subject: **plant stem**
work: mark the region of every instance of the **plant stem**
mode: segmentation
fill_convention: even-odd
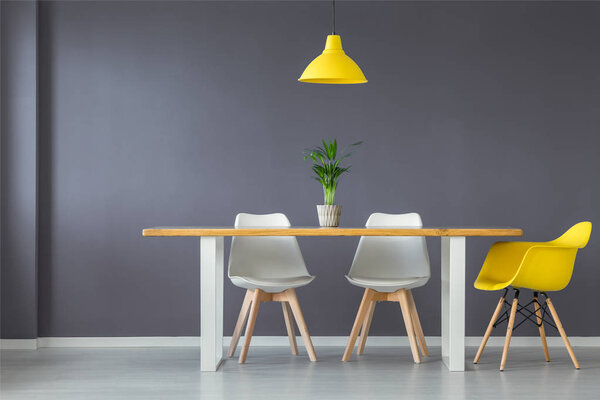
[[[334,201],[336,188],[335,186],[323,186],[324,196],[324,204],[327,205],[334,205]]]

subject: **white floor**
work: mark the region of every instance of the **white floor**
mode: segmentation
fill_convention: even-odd
[[[241,366],[233,359],[226,360],[219,373],[199,373],[199,351],[191,348],[84,348],[72,349],[44,348],[36,351],[20,350],[6,350],[1,353],[0,392],[2,400],[143,399],[344,399],[501,399],[600,399],[600,348],[579,347],[575,350],[583,369],[578,371],[574,369],[564,348],[550,348],[552,362],[545,363],[541,347],[516,347],[510,350],[506,372],[498,372],[501,347],[488,347],[479,365],[468,364],[469,371],[462,373],[450,372],[440,363],[439,348],[431,348],[432,355],[419,365],[413,364],[408,347],[368,347],[365,354],[345,364],[340,361],[343,351],[342,347],[320,347],[316,349],[320,362],[310,363],[302,347],[300,356],[291,356],[287,348],[279,347],[269,348],[257,347],[250,350],[247,363]],[[476,348],[467,348],[468,359],[472,359]]]

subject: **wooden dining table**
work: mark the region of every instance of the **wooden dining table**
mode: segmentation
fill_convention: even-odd
[[[420,228],[406,227],[338,227],[334,228],[312,227],[291,227],[287,228],[259,227],[249,227],[239,228],[222,226],[224,227],[158,227],[143,229],[143,236],[152,237],[200,237],[200,265],[201,371],[217,371],[223,359],[223,298],[224,276],[224,237],[239,236],[328,236],[430,236],[441,237],[441,351],[442,361],[450,371],[465,371],[465,281],[466,237],[493,237],[522,236],[523,232],[520,228],[492,227],[424,227]]]

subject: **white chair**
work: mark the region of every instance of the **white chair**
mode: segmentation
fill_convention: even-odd
[[[360,338],[357,354],[363,354],[375,306],[377,301],[392,301],[400,303],[403,317],[415,363],[421,363],[417,342],[424,357],[429,354],[412,294],[411,289],[425,285],[430,277],[430,266],[425,237],[375,237],[365,236],[360,239],[350,272],[346,277],[351,284],[366,288],[343,357],[343,361],[349,361],[360,330]],[[422,227],[422,221],[418,213],[400,214],[373,213],[366,223],[366,228],[383,227]]]
[[[292,312],[311,361],[316,361],[316,355],[294,289],[306,285],[314,279],[307,271],[296,237],[284,236],[236,237],[232,239],[228,270],[228,275],[234,285],[247,290],[233,334],[228,356],[233,357],[245,323],[248,318],[245,336],[245,341],[239,359],[240,364],[245,362],[249,348],[260,304],[266,301],[277,301],[281,302],[292,354],[298,355],[294,328],[291,316]],[[264,227],[268,228],[283,227],[290,227],[290,222],[284,214],[279,213],[260,215],[241,213],[235,219],[235,227]]]

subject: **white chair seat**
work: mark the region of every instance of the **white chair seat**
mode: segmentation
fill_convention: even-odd
[[[379,278],[361,277],[355,276],[351,277],[346,275],[347,280],[352,284],[360,287],[372,289],[378,292],[390,293],[395,292],[401,289],[410,289],[423,286],[429,281],[429,277],[425,277],[405,278],[401,279],[395,278]]]
[[[277,293],[309,284],[314,278],[308,272],[297,241],[295,237],[279,236],[241,237],[233,237],[229,261],[228,275],[233,284],[239,287],[250,290],[259,289],[269,293]],[[236,216],[235,228],[249,226],[282,227],[291,227],[290,222],[284,214],[279,213],[260,215],[241,213]]]
[[[234,285],[243,288],[252,290],[259,289],[269,293],[278,293],[292,288],[296,288],[304,286],[308,284],[314,280],[315,276],[302,276],[278,278],[258,278],[246,276],[230,276],[230,279]]]
[[[402,289],[409,289],[422,286],[429,280],[430,274],[429,258],[426,245],[425,237],[385,237],[363,236],[359,242],[351,268],[346,277],[351,284],[381,292],[392,292]],[[396,214],[373,213],[369,218],[366,224],[366,228],[387,226],[398,227],[422,227],[422,221],[418,213]]]

